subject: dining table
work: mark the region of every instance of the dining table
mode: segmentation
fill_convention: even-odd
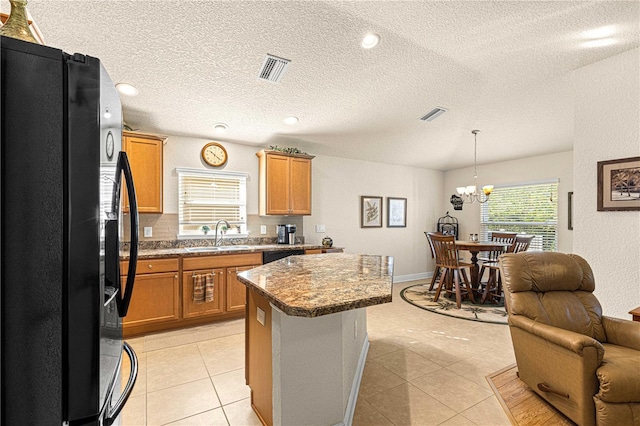
[[[470,269],[471,276],[470,277],[471,284],[474,289],[480,289],[480,281],[478,259],[478,253],[482,251],[499,251],[506,252],[511,244],[493,241],[455,241],[456,248],[459,250],[469,251],[471,254],[471,261],[472,265]]]

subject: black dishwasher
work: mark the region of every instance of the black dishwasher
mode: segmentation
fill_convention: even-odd
[[[293,255],[303,255],[305,252],[301,249],[293,250],[266,251],[263,252],[263,265],[286,257]]]

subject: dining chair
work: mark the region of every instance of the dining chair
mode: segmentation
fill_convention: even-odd
[[[480,304],[484,304],[488,297],[493,301],[498,300],[503,297],[502,284],[498,262],[491,263],[487,262],[486,266],[489,270],[489,277],[484,289]],[[531,242],[535,236],[531,235],[529,236],[517,236],[515,240],[506,252],[508,253],[517,253],[527,251]],[[483,270],[485,267],[483,264]]]
[[[497,265],[497,259],[499,255],[504,253],[504,251],[497,250],[488,252],[488,256],[484,257],[480,257],[477,259],[482,261],[481,267],[479,275],[479,282],[481,282],[485,271],[488,266],[493,265]],[[492,232],[491,235],[490,241],[494,242],[498,242],[508,244],[510,249],[513,245],[515,241],[517,236],[517,232]]]
[[[429,289],[429,291],[432,291],[434,287],[437,280],[441,274],[441,269],[437,264],[433,273],[432,278]],[[430,247],[431,253],[432,258],[435,259],[436,257],[435,249],[431,240],[429,237],[429,233],[425,231],[424,233],[427,238]],[[443,235],[442,234],[438,232],[433,234]]]
[[[447,236],[435,233],[428,233],[427,235],[434,249],[436,258],[436,267],[442,269],[441,275],[434,299],[435,303],[438,299],[443,289],[450,294],[455,293],[457,307],[460,308],[463,295],[467,295],[472,302],[475,303],[473,292],[465,268],[471,267],[471,264],[459,261],[458,252],[455,243],[455,236],[451,235]],[[465,289],[460,288],[464,285]]]

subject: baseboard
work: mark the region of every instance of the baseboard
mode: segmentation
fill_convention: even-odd
[[[333,426],[341,426],[352,425],[361,381],[369,347],[368,332],[364,337],[364,341],[353,381],[347,405],[345,411],[345,415],[343,421]]]
[[[416,274],[398,275],[393,277],[393,283],[397,283],[420,280],[431,278],[433,274],[433,270],[429,272],[417,273]]]

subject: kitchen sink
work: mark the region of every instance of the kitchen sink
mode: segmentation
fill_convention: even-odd
[[[186,251],[191,252],[203,252],[216,251],[220,250],[220,247],[214,247],[208,246],[210,247],[191,247],[185,248]]]
[[[235,245],[231,246],[221,246],[191,247],[185,248],[186,251],[191,252],[200,252],[221,251],[229,251],[242,250],[246,250],[251,248],[251,246],[241,245]]]

